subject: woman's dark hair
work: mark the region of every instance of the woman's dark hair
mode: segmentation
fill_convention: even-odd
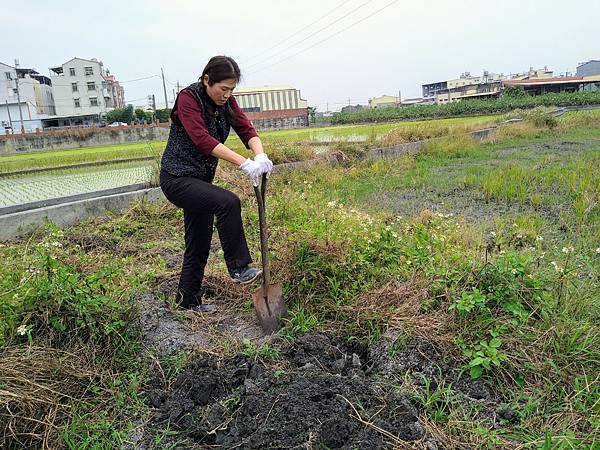
[[[241,78],[241,73],[238,65],[233,58],[226,56],[214,56],[209,61],[203,71],[200,80],[204,79],[204,75],[208,75],[208,84],[211,86],[226,79],[235,79],[237,84]]]

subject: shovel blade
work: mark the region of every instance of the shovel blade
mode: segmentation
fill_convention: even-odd
[[[282,284],[268,285],[267,298],[265,299],[262,286],[253,293],[253,301],[258,320],[263,330],[266,334],[271,334],[279,329],[281,325],[281,319],[287,317],[287,309],[283,300],[282,293]]]

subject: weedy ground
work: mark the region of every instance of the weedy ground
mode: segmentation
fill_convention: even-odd
[[[172,300],[183,249],[182,212],[166,203],[138,203],[122,214],[86,222],[61,230],[48,225],[17,242],[1,246],[0,316],[0,422],[2,447],[137,448],[478,448],[598,448],[600,438],[598,309],[600,297],[600,115],[594,112],[569,114],[553,121],[539,111],[525,116],[525,121],[503,126],[482,143],[452,132],[424,147],[419,153],[373,162],[360,160],[372,142],[343,143],[335,149],[349,156],[340,164],[274,174],[267,203],[274,278],[283,283],[290,314],[284,328],[272,339],[263,338],[252,316],[251,288],[235,287],[228,282],[216,233],[206,279],[206,301],[221,306],[218,316],[200,316],[178,312]],[[243,200],[245,229],[254,254],[258,258],[257,212],[252,190],[236,172],[222,166],[218,183],[235,191]],[[412,139],[387,136],[391,144]]]

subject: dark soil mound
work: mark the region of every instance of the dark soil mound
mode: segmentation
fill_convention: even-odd
[[[369,348],[322,335],[305,335],[292,344],[282,345],[282,351],[277,361],[266,364],[244,355],[224,360],[211,356],[203,356],[191,362],[168,388],[159,384],[148,392],[149,402],[157,409],[149,428],[158,430],[169,427],[187,438],[181,448],[205,448],[282,449],[293,448],[378,449],[393,448],[404,442],[420,441],[426,448],[444,448],[429,437],[418,419],[420,411],[415,403],[400,391],[388,376],[397,373],[420,375],[436,384],[445,376],[452,378],[464,391],[463,397],[468,401],[478,398],[492,401],[492,394],[481,383],[481,392],[470,393],[474,386],[461,379],[450,366],[442,362],[442,357],[432,344],[422,341],[411,342],[399,353],[390,352],[382,343]],[[386,345],[394,345],[393,339]]]

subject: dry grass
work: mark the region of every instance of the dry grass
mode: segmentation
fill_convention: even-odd
[[[391,281],[381,287],[367,292],[361,295],[350,305],[340,306],[340,310],[352,317],[358,326],[366,321],[374,321],[383,325],[389,329],[400,329],[408,335],[420,337],[444,345],[450,343],[452,338],[447,327],[449,320],[446,313],[436,311],[431,313],[423,310],[423,302],[431,297],[429,289],[431,281],[421,280],[415,273],[412,279],[403,282],[396,280]]]
[[[482,141],[485,143],[495,144],[516,138],[528,137],[534,135],[542,129],[529,122],[524,121],[520,122],[512,123],[499,127],[490,134],[487,138]]]
[[[0,447],[5,448],[40,448],[47,449],[60,447],[62,442],[60,437],[61,425],[68,422],[73,402],[80,402],[93,382],[101,378],[103,374],[98,372],[98,367],[90,363],[90,346],[75,352],[67,352],[45,347],[12,347],[4,348],[0,360],[0,429]]]
[[[484,123],[480,123],[453,125],[444,125],[426,124],[410,127],[404,127],[392,130],[380,138],[380,143],[384,146],[392,146],[400,144],[435,138],[450,136],[457,136],[464,135],[473,131],[496,126],[495,122],[492,121]]]

